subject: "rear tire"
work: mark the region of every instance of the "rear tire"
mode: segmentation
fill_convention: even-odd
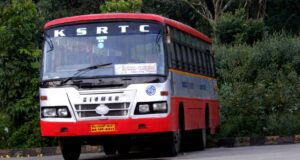
[[[81,152],[81,141],[75,138],[61,138],[60,141],[60,146],[62,155],[65,160],[78,160]]]

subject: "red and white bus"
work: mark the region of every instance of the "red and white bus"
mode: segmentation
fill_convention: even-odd
[[[182,145],[192,138],[189,134],[193,134],[192,142],[201,149],[205,148],[207,131],[214,133],[219,123],[219,105],[217,99],[214,59],[212,54],[211,41],[207,36],[188,26],[181,23],[161,16],[150,14],[133,14],[122,13],[118,14],[95,14],[61,18],[46,23],[44,27],[44,44],[41,69],[40,88],[40,102],[41,118],[40,123],[42,136],[53,137],[59,137],[62,152],[64,159],[78,159],[82,144],[103,145],[105,154],[127,153],[132,143],[140,138],[152,139],[152,142],[171,156],[177,155]],[[187,145],[192,145],[189,141]]]

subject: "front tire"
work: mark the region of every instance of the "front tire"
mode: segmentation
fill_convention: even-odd
[[[123,140],[123,142],[119,143],[117,147],[118,154],[125,155],[129,153],[131,148],[131,145],[129,140]]]
[[[60,146],[62,155],[65,160],[78,160],[81,152],[81,141],[75,138],[61,138],[60,141]]]
[[[103,145],[103,150],[106,155],[116,155],[117,149],[114,145],[113,145],[105,144],[107,145]]]
[[[168,136],[167,141],[168,141],[167,144],[167,150],[168,148],[167,152],[168,156],[177,156],[179,154],[181,146],[182,134],[182,126],[180,122],[178,124],[178,129],[174,132],[173,132]]]

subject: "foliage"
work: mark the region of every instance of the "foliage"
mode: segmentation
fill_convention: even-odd
[[[10,136],[7,141],[7,144],[8,148],[28,148],[34,146],[34,147],[53,146],[58,144],[56,139],[51,138],[41,137],[40,133],[41,133],[39,125],[39,116],[37,115],[35,115],[33,119],[20,127],[15,129],[13,133]]]
[[[149,13],[158,14],[178,21],[188,25],[199,30],[207,35],[211,35],[212,33],[212,29],[210,23],[200,16],[191,8],[185,3],[183,1],[163,0],[154,0],[148,1],[150,0],[143,0],[142,12]]]
[[[280,31],[284,30],[284,31],[299,35],[300,29],[300,1],[298,0],[276,0],[268,2],[270,6],[267,8],[267,12],[268,16],[265,18],[265,22],[268,27],[273,31]]]
[[[53,0],[40,0],[36,3],[40,15],[44,22],[58,18],[60,18],[70,16],[86,14],[99,13],[99,7],[102,3],[103,5],[103,0],[59,0],[61,1]]]
[[[0,111],[7,114],[12,124],[8,130],[12,131],[21,126],[25,123],[32,120],[36,115],[38,111],[38,74],[40,50],[38,48],[38,42],[39,28],[37,27],[40,23],[35,4],[30,0],[20,0],[22,1],[13,0],[1,11],[0,24],[0,84],[0,95],[1,99],[0,106]],[[9,136],[14,133],[10,132]],[[34,127],[29,129],[35,129]]]
[[[289,134],[294,133],[299,130],[300,125],[295,125],[300,119],[295,116],[300,114],[300,106],[298,102],[300,101],[300,78],[299,74],[300,56],[300,37],[291,37],[284,34],[277,34],[267,37],[262,41],[250,46],[246,44],[230,46],[218,46],[216,55],[217,69],[219,75],[220,93],[220,99],[222,106],[222,127],[221,131],[223,136],[248,136],[278,134]],[[290,122],[282,122],[284,116],[291,117]],[[282,119],[281,123],[275,123],[274,116]],[[285,132],[279,129],[284,129],[284,127],[290,127],[290,130]]]
[[[12,126],[11,122],[9,121],[9,117],[5,114],[0,112],[0,139],[1,143],[0,144],[0,148],[5,148],[7,143],[7,140],[9,136],[10,130],[9,130]]]
[[[104,2],[106,3],[102,5],[101,4],[100,9],[102,13],[115,12],[139,12],[141,8],[142,4],[142,0],[109,0]]]
[[[40,24],[35,6],[30,0],[22,0],[21,2],[13,0],[9,7],[5,8],[1,14],[2,15],[0,21],[1,22],[0,31],[1,36],[0,41],[0,83],[1,83],[0,90],[1,102],[0,109],[7,112],[16,126],[31,118],[29,114],[37,111],[38,107],[36,99],[37,95],[38,74],[39,62],[38,62],[40,51],[37,47],[37,43],[38,29],[36,24]]]
[[[300,115],[297,111],[297,113],[291,114],[282,114],[278,113],[276,114],[272,114],[267,117],[266,123],[267,129],[267,133],[270,135],[285,135],[292,136],[295,134],[296,134],[300,133]]]
[[[235,13],[230,12],[222,14],[218,20],[216,21],[215,28],[215,37],[218,41],[219,39],[219,43],[226,44],[230,44],[234,42],[253,44],[255,42],[262,39],[263,35],[264,35],[265,31],[264,23],[262,19],[247,19],[244,9],[239,9],[234,12]]]

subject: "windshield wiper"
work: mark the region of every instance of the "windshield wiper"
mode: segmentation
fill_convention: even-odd
[[[63,85],[70,80],[77,78],[81,75],[87,72],[91,70],[97,69],[103,67],[112,65],[112,63],[107,63],[103,64],[100,64],[94,65],[80,69],[76,70],[78,71],[70,77],[61,82],[60,86],[61,85]],[[86,72],[82,72],[85,71],[86,71]]]
[[[112,65],[112,63],[107,63],[103,64],[100,64],[94,65],[87,67],[77,70],[79,72],[86,71],[87,70],[91,70],[103,67]],[[76,73],[75,74],[76,76]]]

